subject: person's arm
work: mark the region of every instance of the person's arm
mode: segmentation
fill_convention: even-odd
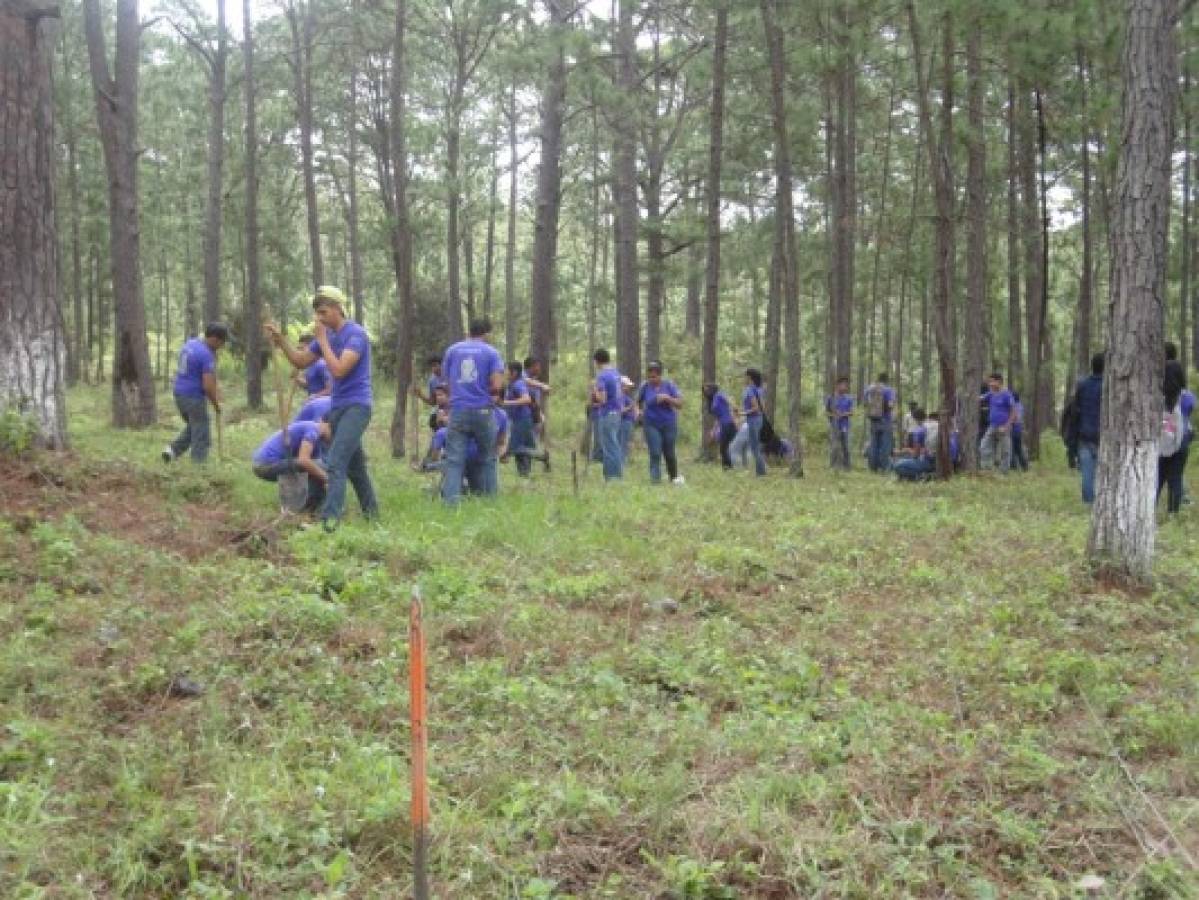
[[[347,348],[343,350],[340,356],[334,353],[329,343],[327,330],[323,324],[317,322],[314,327],[317,343],[330,374],[336,379],[344,378],[354,367],[362,356],[360,352]]]
[[[220,404],[220,394],[216,379],[214,372],[204,372],[201,379],[203,392],[207,397],[215,410],[220,413],[221,409]]]
[[[497,438],[495,452],[496,458],[502,458],[507,454],[509,442],[509,430],[505,429]]]
[[[502,405],[508,407],[533,406],[533,397],[527,392],[520,396],[515,398],[504,398]]]
[[[297,465],[313,478],[322,484],[327,484],[328,476],[324,469],[312,458],[313,444],[312,440],[303,440],[301,444],[296,459]]]
[[[533,388],[540,390],[544,393],[547,394],[551,393],[551,388],[549,384],[530,377],[526,375],[525,378],[526,383]]]
[[[681,408],[683,404],[682,397],[678,394],[676,388],[676,393],[672,394],[664,392],[660,392],[657,396],[657,402],[665,404],[677,409]]]
[[[306,368],[316,361],[317,357],[306,347],[302,349],[298,348],[286,341],[278,326],[274,323],[269,322],[264,324],[264,331],[272,344],[283,352],[293,367],[301,370]]]

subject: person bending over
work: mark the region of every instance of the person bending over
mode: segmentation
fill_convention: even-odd
[[[308,497],[303,511],[316,511],[324,500],[328,476],[320,461],[329,444],[331,430],[327,421],[298,421],[289,425],[286,432],[281,430],[274,433],[261,444],[252,456],[252,470],[256,477],[274,483],[283,475],[305,472],[308,476]]]
[[[190,449],[192,463],[205,463],[211,444],[208,405],[220,416],[220,394],[215,373],[216,355],[228,340],[228,330],[222,323],[211,323],[206,326],[204,338],[192,338],[185,342],[180,352],[177,371],[174,377],[173,390],[176,405],[186,424],[174,441],[162,450],[161,456],[164,462],[170,463]]]

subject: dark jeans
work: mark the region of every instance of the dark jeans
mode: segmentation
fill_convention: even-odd
[[[1188,453],[1181,449],[1170,457],[1159,457],[1157,496],[1160,498],[1162,487],[1166,485],[1168,498],[1167,513],[1176,513],[1180,511],[1183,493],[1183,479]]]
[[[920,481],[928,479],[935,470],[935,459],[929,455],[919,458],[905,458],[896,461],[892,467],[899,480]]]
[[[764,422],[761,414],[747,417],[749,449],[754,458],[756,476],[763,477],[767,474],[767,470],[761,442],[761,433]]]
[[[185,421],[185,426],[170,446],[175,457],[179,458],[190,448],[192,461],[196,463],[205,463],[211,444],[207,397],[176,396],[175,400],[178,411]]]
[[[646,422],[643,426],[648,451],[650,479],[653,484],[661,481],[661,461],[665,458],[668,475],[672,480],[678,476],[678,468],[676,451],[677,423],[657,425]]]
[[[1011,434],[1012,442],[1012,462],[1011,464],[1013,468],[1019,467],[1021,471],[1028,471],[1029,465],[1023,442],[1023,433],[1013,430]]]
[[[730,447],[737,434],[737,427],[733,422],[721,425],[719,442],[721,462],[724,469],[733,469],[733,464],[730,451]]]
[[[273,483],[278,481],[279,476],[293,474],[305,471],[292,459],[273,463],[254,464],[253,473],[259,478]],[[309,476],[307,480],[308,489],[307,500],[304,507],[305,512],[318,509],[326,497],[326,489],[324,484]]]
[[[364,516],[373,518],[378,516],[378,505],[367,468],[367,459],[362,440],[372,415],[371,407],[360,403],[331,410],[328,417],[333,436],[325,459],[329,477],[326,497],[321,512],[322,521],[328,522],[340,520],[344,509],[347,479],[353,486]]]
[[[1098,446],[1097,442],[1082,441],[1079,445],[1078,457],[1081,480],[1081,492],[1084,503],[1089,504],[1093,503],[1094,499],[1095,478],[1098,458]]]
[[[517,473],[520,477],[528,477],[531,471],[532,463],[532,457],[536,449],[535,444],[534,427],[531,419],[523,420],[513,419],[511,423],[511,433],[509,451],[515,458],[515,462]]]
[[[446,505],[455,506],[460,500],[467,463],[467,445],[473,435],[483,461],[471,487],[485,494],[495,494],[497,487],[495,449],[496,438],[494,416],[490,407],[476,409],[451,409],[447,433],[443,471],[442,498]]]
[[[603,474],[605,481],[616,480],[622,478],[624,458],[621,446],[621,413],[613,411],[601,414],[598,420],[597,432],[599,437],[602,457]]]
[[[868,456],[868,464],[871,471],[884,472],[890,468],[893,439],[891,423],[886,419],[870,419],[870,440]]]

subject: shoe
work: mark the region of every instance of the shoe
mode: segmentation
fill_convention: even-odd
[[[173,449],[168,445],[161,451],[161,458],[163,462],[168,464],[175,460],[175,455]]]
[[[681,486],[685,484],[685,478],[681,475],[677,475],[672,481],[673,485]]]

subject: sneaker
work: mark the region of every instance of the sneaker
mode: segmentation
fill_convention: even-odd
[[[175,460],[175,455],[173,449],[169,446],[164,447],[161,453],[161,458],[163,462],[168,464]]]
[[[675,485],[680,486],[685,484],[685,480],[682,475],[678,475],[671,481]]]

